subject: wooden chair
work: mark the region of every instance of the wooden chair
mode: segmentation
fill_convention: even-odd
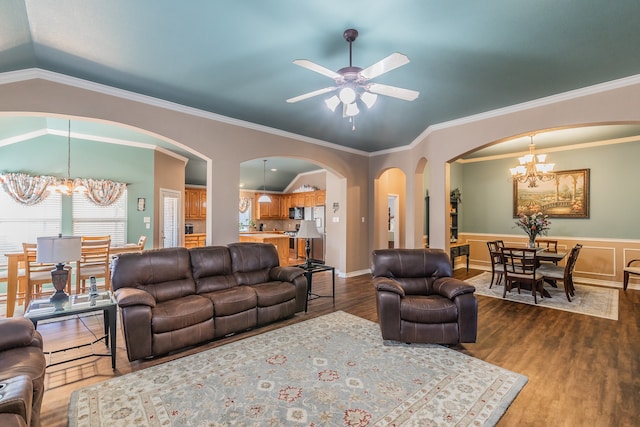
[[[558,240],[554,240],[536,239],[536,244],[538,248],[545,247],[545,251],[557,253]]]
[[[531,289],[534,301],[537,305],[537,293],[540,292],[542,298],[543,290],[544,277],[537,269],[536,249],[522,248],[508,248],[506,247],[501,249],[503,261],[505,280],[505,288],[503,294],[503,298],[505,298],[508,290],[510,292],[514,285],[517,287],[519,294],[521,289],[522,285],[528,285]]]
[[[25,270],[23,266],[18,269],[18,280],[16,293],[10,294],[8,287],[8,270],[0,270],[0,284],[4,284],[6,290],[4,293],[0,292],[0,304],[2,303],[6,304],[6,317],[11,317],[16,303],[24,299],[25,295]]]
[[[575,288],[573,282],[573,271],[580,251],[582,247],[582,244],[577,244],[571,251],[568,259],[564,267],[551,264],[552,263],[543,263],[538,267],[537,271],[543,275],[545,280],[551,280],[555,282],[559,280],[563,281],[564,288],[566,296],[569,302],[571,302],[571,296],[575,296]]]
[[[80,260],[76,262],[76,287],[75,292],[78,294],[86,292],[86,281],[92,277],[104,279],[104,286],[106,290],[110,290],[110,258],[109,253],[111,240],[109,236],[82,236],[81,256]]]
[[[491,264],[491,280],[489,288],[491,288],[493,284],[495,278],[497,277],[496,285],[499,285],[502,280],[504,273],[504,267],[502,259],[502,255],[501,250],[497,241],[486,241],[488,247]]]
[[[626,291],[628,286],[630,275],[640,275],[640,264],[638,265],[633,265],[640,262],[640,259],[633,259],[628,262],[626,267],[624,269],[624,273],[623,290]]]
[[[141,235],[139,239],[137,244],[140,250],[144,250],[145,248],[147,237],[148,236]]]
[[[56,268],[55,264],[49,263],[39,263],[36,261],[37,257],[37,244],[33,243],[23,243],[25,274],[25,289],[24,308],[26,309],[33,298],[43,296],[42,285],[52,283],[51,271]],[[66,293],[71,294],[71,286],[70,282],[71,272],[67,278]],[[71,270],[71,267],[65,265],[65,269]],[[51,294],[55,290],[51,288]]]

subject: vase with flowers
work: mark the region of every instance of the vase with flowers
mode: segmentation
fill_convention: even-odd
[[[548,216],[543,214],[540,211],[529,215],[525,214],[521,214],[517,222],[515,222],[516,226],[524,230],[529,237],[528,248],[535,248],[535,238],[539,235],[547,235],[551,223],[548,219]]]

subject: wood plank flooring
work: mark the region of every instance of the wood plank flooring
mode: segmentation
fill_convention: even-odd
[[[453,347],[466,354],[528,376],[529,381],[500,421],[498,426],[636,426],[640,418],[640,291],[619,292],[619,321],[614,321],[479,296],[479,326],[477,343]],[[66,426],[68,405],[71,392],[75,389],[257,334],[338,310],[344,311],[373,321],[377,320],[373,290],[369,274],[348,279],[336,278],[336,302],[334,307],[329,297],[310,301],[308,313],[300,313],[291,319],[154,360],[129,363],[120,331],[118,336],[117,371],[112,371],[109,357],[89,358],[48,368],[46,376],[46,389],[42,411],[42,425],[47,427]],[[81,344],[101,333],[102,316],[89,317],[39,325],[38,330],[44,335],[45,349],[50,350]],[[324,294],[330,291],[330,273],[317,273],[314,277],[314,292]],[[459,269],[454,275],[462,279],[481,273]]]

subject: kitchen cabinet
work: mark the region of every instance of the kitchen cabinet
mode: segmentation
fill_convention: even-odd
[[[185,219],[189,220],[192,219],[206,219],[206,189],[202,188],[185,188]]]
[[[315,206],[324,206],[326,203],[326,191],[324,190],[319,190],[315,192]]]
[[[315,202],[315,192],[307,192],[302,194],[304,194],[304,207],[315,207],[316,203]]]
[[[284,219],[281,215],[281,196],[273,194],[269,194],[269,198],[270,196],[272,202],[258,203],[257,216],[258,219]],[[287,217],[288,215],[288,208],[287,210]]]
[[[202,233],[197,233],[199,234],[186,234],[185,236],[185,240],[184,247],[187,248],[202,247],[206,246],[206,234]]]
[[[239,242],[257,242],[273,244],[276,248],[278,255],[280,266],[288,266],[289,246],[289,236],[278,233],[241,233],[239,236]]]
[[[304,202],[305,202],[303,193],[293,193],[291,197],[291,207],[304,207]]]
[[[280,198],[280,218],[283,219],[288,219],[289,211],[290,206],[291,208],[291,196],[289,195],[282,195]]]

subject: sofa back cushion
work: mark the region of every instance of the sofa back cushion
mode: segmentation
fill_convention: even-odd
[[[198,294],[212,292],[237,286],[235,278],[232,271],[231,262],[231,257],[228,248],[223,246],[210,246],[189,249],[191,262],[192,274],[196,284],[196,290]]]
[[[116,258],[113,263],[111,284],[114,291],[123,287],[132,287],[147,291],[155,298],[157,302],[161,302],[189,295],[196,294],[195,283],[192,276],[189,252],[186,248],[166,248],[135,253],[125,253]]]
[[[450,277],[452,273],[449,257],[444,251],[437,249],[381,249],[372,251],[372,277],[387,277],[392,278],[401,284],[408,295],[428,295],[433,293],[433,282],[440,277]]]
[[[238,285],[253,285],[270,281],[269,276],[269,272],[271,268],[279,266],[279,260],[277,250],[272,244],[265,243],[241,242],[228,245],[229,252],[231,257],[232,270]]]

